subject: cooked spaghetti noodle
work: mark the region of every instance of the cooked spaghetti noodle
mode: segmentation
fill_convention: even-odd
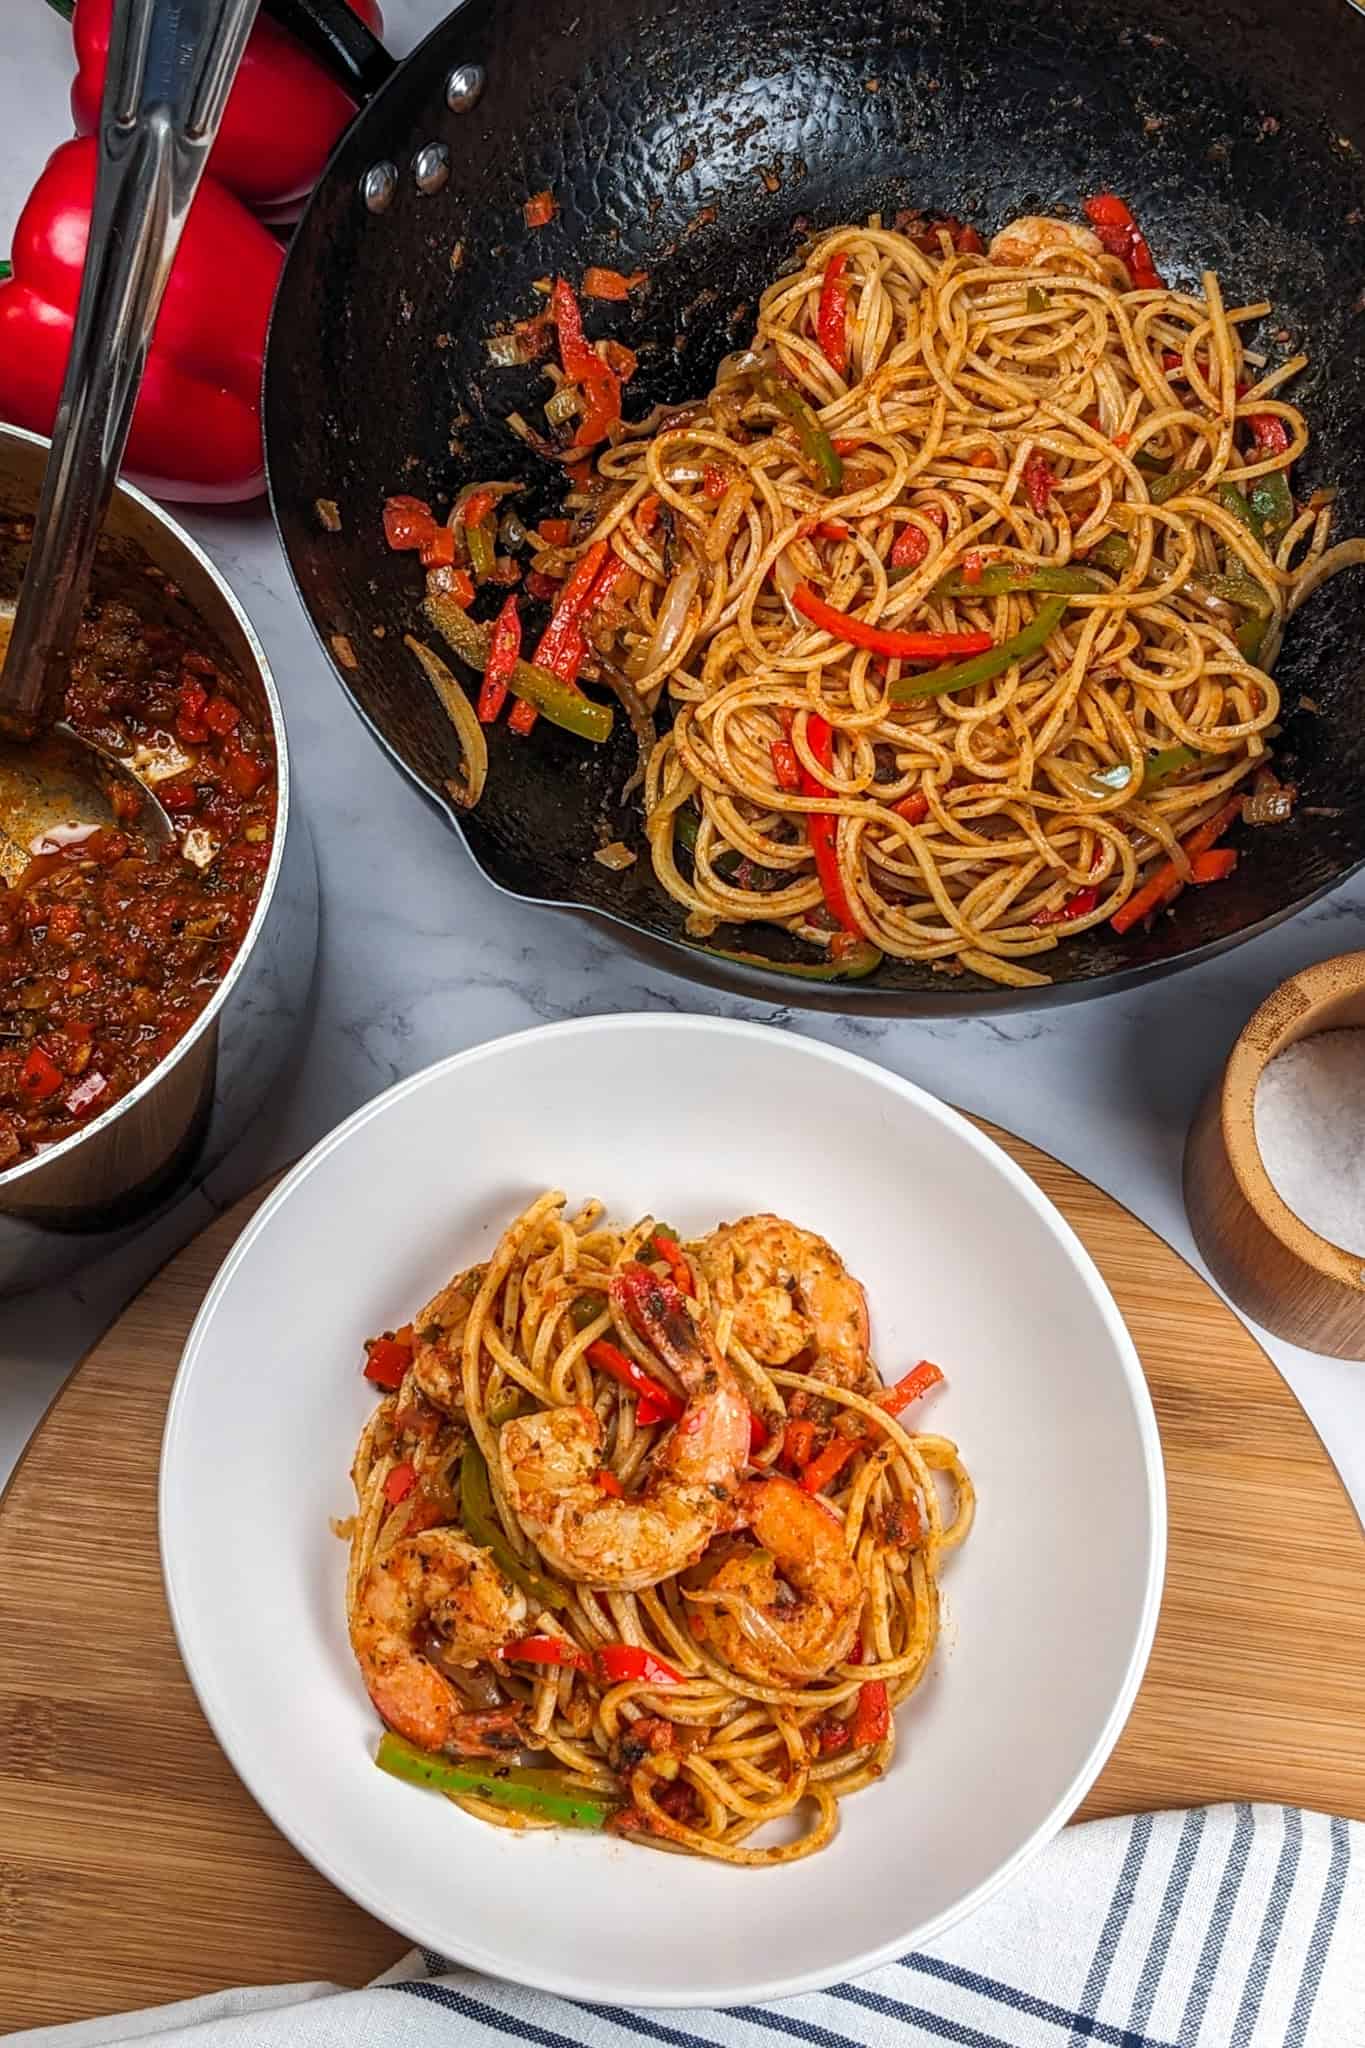
[[[420,1750],[491,1759],[458,1796],[466,1809],[498,1825],[609,1824],[636,1840],[747,1866],[788,1862],[824,1847],[836,1830],[839,1800],[882,1775],[895,1748],[895,1710],[923,1680],[938,1638],[940,1566],[971,1526],[974,1492],[952,1442],[907,1429],[896,1416],[942,1375],[927,1363],[886,1389],[870,1359],[863,1292],[823,1241],[774,1217],[752,1217],[684,1247],[650,1217],[623,1231],[609,1226],[595,1203],[568,1217],[563,1194],[547,1192],[510,1225],[487,1262],[456,1276],[405,1330],[372,1342],[366,1372],[388,1387],[356,1450],[347,1597],[351,1639],[372,1697],[390,1727]],[[749,1847],[756,1830],[781,1820],[781,1839]],[[566,1445],[577,1461],[553,1467]]]
[[[1271,670],[1287,618],[1328,573],[1365,557],[1361,540],[1329,549],[1330,493],[1295,504],[1285,479],[1309,441],[1304,416],[1281,395],[1307,358],[1267,368],[1240,338],[1269,305],[1227,306],[1212,272],[1197,293],[1161,285],[1146,254],[1127,263],[1086,229],[1043,220],[1016,222],[983,251],[971,231],[894,232],[876,220],[822,234],[763,295],[752,348],[726,360],[710,397],[601,448],[591,543],[606,539],[631,572],[589,637],[624,666],[647,707],[670,699],[675,718],[650,755],[644,799],[656,876],[703,938],[728,925],[772,921],[827,952],[890,955],[1020,985],[1047,980],[1036,964],[1063,939],[1117,917],[1119,930],[1168,904],[1185,882],[1220,879],[1237,855],[1208,849],[1265,761],[1280,709]],[[1004,655],[974,681],[972,661],[924,669],[876,647],[877,635],[903,629],[953,636],[980,631]]]

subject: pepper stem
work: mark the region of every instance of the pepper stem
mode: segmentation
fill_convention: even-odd
[[[47,0],[47,4],[66,21],[70,22],[73,16],[74,0]]]

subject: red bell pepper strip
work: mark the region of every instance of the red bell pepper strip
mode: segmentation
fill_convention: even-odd
[[[598,1467],[593,1476],[594,1482],[602,1492],[611,1498],[624,1498],[624,1489],[617,1475],[608,1467]]]
[[[550,306],[558,334],[562,365],[567,377],[582,388],[586,405],[575,436],[576,445],[587,449],[602,439],[621,416],[619,379],[586,340],[579,303],[571,285],[560,277],[553,286]]]
[[[1238,861],[1237,849],[1224,848],[1211,850],[1195,855],[1191,861],[1191,879],[1195,884],[1204,885],[1227,878],[1235,869]]]
[[[929,542],[921,527],[913,523],[906,523],[901,529],[893,545],[890,556],[890,566],[896,568],[913,568],[919,566],[927,557],[929,550]]]
[[[283,255],[279,243],[224,186],[205,176],[190,210],[164,296],[134,413],[125,460],[125,473],[155,496],[187,501],[224,502],[254,498],[264,486],[259,396],[266,327]],[[93,138],[68,141],[53,153],[24,206],[12,240],[12,275],[0,285],[0,417],[36,432],[50,434],[66,368],[89,231],[98,150]]]
[[[1033,511],[1040,516],[1045,513],[1057,481],[1055,474],[1042,454],[1034,453],[1024,466],[1023,479],[1026,493]]]
[[[521,642],[521,624],[516,595],[507,598],[496,620],[490,642],[490,650],[476,706],[476,714],[480,722],[487,724],[497,720],[507,696],[509,680],[520,656]]]
[[[878,627],[829,605],[807,585],[799,582],[792,591],[792,604],[798,612],[833,637],[892,658],[915,660],[937,660],[986,652],[995,644],[990,634],[983,631],[956,633],[909,632]]]
[[[818,302],[817,321],[817,336],[821,350],[833,369],[842,376],[846,371],[849,357],[848,334],[849,287],[845,279],[848,259],[846,252],[840,251],[830,258],[825,269]]]
[[[411,1463],[405,1462],[394,1466],[385,1479],[383,1489],[386,1498],[390,1505],[398,1505],[411,1493],[416,1483],[416,1471]]]
[[[1116,933],[1123,935],[1135,924],[1147,918],[1176,898],[1184,885],[1184,878],[1172,862],[1164,862],[1148,880],[1111,918],[1110,923]],[[1242,813],[1243,799],[1238,795],[1181,843],[1191,863],[1212,849],[1215,842]]]
[[[590,1344],[586,1353],[589,1363],[632,1390],[655,1411],[653,1419],[664,1417],[675,1422],[683,1415],[684,1403],[680,1398],[647,1373],[627,1354],[606,1340],[599,1339]]]
[[[852,1725],[853,1744],[858,1747],[874,1746],[886,1739],[890,1725],[889,1698],[886,1683],[882,1679],[863,1682],[859,1689]]]
[[[420,562],[423,567],[453,567],[456,559],[456,537],[452,528],[442,523],[434,523],[430,538],[420,547]]]
[[[694,1296],[695,1290],[690,1267],[677,1240],[661,1232],[656,1232],[652,1239],[652,1247],[658,1256],[668,1264],[671,1277],[681,1293],[690,1298]]]
[[[866,1445],[866,1438],[835,1435],[822,1451],[809,1460],[803,1468],[800,1482],[803,1489],[813,1494],[822,1492],[838,1475],[853,1456]]]
[[[878,1404],[888,1414],[895,1415],[934,1386],[943,1382],[944,1375],[941,1369],[930,1361],[922,1360],[896,1383],[879,1395]]]
[[[40,1046],[34,1046],[29,1052],[20,1070],[18,1081],[19,1092],[26,1101],[36,1105],[46,1100],[62,1086],[65,1077],[61,1069]]]
[[[592,608],[594,588],[610,551],[609,541],[599,540],[584,553],[561,588],[551,616],[532,657],[534,665],[547,669],[566,683],[573,685],[587,651],[579,624]],[[531,731],[537,715],[534,708],[523,700],[517,701],[509,721],[510,729],[522,735]]]
[[[406,551],[422,549],[430,545],[437,523],[429,505],[424,501],[406,494],[396,494],[385,501],[382,517],[386,543],[393,551]]]
[[[1289,431],[1282,417],[1272,414],[1249,415],[1248,422],[1257,450],[1263,454],[1280,454],[1285,452],[1291,443]]]
[[[1107,193],[1093,197],[1084,203],[1083,211],[1106,252],[1124,261],[1136,289],[1162,289],[1163,281],[1155,267],[1149,247],[1126,203],[1115,195]]]
[[[591,265],[585,269],[581,285],[582,296],[591,298],[621,302],[628,300],[632,281],[619,271],[606,267]]]
[[[356,103],[309,50],[261,11],[246,45],[209,161],[209,173],[247,205],[283,220],[297,212],[320,176],[339,137],[355,116]],[[98,132],[114,0],[77,0],[71,16],[77,71],[71,87],[72,120],[79,136]],[[353,11],[377,36],[383,33],[383,18],[374,0],[347,0]]]
[[[749,1448],[751,1457],[758,1453],[770,1439],[770,1432],[768,1426],[758,1414],[750,1409],[750,1425]]]
[[[897,815],[912,825],[917,825],[925,821],[929,813],[928,799],[922,791],[914,791],[893,807]]]
[[[636,1681],[642,1681],[653,1684],[672,1684],[685,1682],[683,1674],[648,1650],[638,1646],[621,1643],[604,1645],[596,1651],[597,1664],[606,1680],[613,1684]]]
[[[703,493],[707,498],[717,501],[723,498],[733,479],[728,469],[718,464],[708,463],[703,468]]]
[[[815,1423],[807,1418],[797,1418],[788,1422],[784,1432],[782,1454],[782,1461],[793,1471],[799,1473],[808,1465],[814,1453]]]
[[[1088,914],[1096,908],[1099,898],[1099,889],[1091,884],[1078,890],[1058,907],[1040,910],[1031,917],[1030,923],[1035,926],[1047,926]]]
[[[837,817],[831,814],[807,814],[807,832],[826,905],[844,931],[861,936],[861,927],[856,920],[847,896],[837,856]],[[807,719],[807,737],[811,751],[824,769],[832,768],[833,746],[831,727],[822,717],[812,714]],[[808,796],[828,795],[828,787],[817,778],[801,763],[801,792]]]
[[[587,1654],[576,1645],[566,1639],[545,1635],[535,1635],[505,1643],[498,1654],[506,1661],[537,1663],[586,1671],[590,1668]]]
[[[799,793],[802,787],[801,766],[795,750],[788,739],[771,742],[771,755],[774,772],[779,788],[788,793]]]
[[[407,1325],[392,1335],[383,1335],[368,1342],[364,1377],[391,1391],[399,1387],[411,1363],[413,1352],[413,1335],[411,1326]]]
[[[543,227],[553,220],[558,209],[553,195],[547,188],[527,197],[522,209],[525,225],[532,230]]]

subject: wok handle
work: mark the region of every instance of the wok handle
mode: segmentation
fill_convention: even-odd
[[[397,62],[365,23],[344,0],[265,0],[265,11],[313,54],[340,86],[363,106],[397,69]]]

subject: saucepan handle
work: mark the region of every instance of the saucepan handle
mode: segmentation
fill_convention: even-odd
[[[368,101],[394,71],[397,62],[346,0],[265,0],[265,12],[302,43],[319,61],[336,81],[361,105]]]
[[[43,483],[25,586],[45,593],[43,604],[19,602],[6,665],[2,728],[23,739],[60,716],[67,656],[80,613],[99,531],[124,449],[150,341],[182,229],[219,125],[226,98],[256,15],[259,0],[121,0],[113,12],[99,136],[98,166],[88,244],[69,357]]]

